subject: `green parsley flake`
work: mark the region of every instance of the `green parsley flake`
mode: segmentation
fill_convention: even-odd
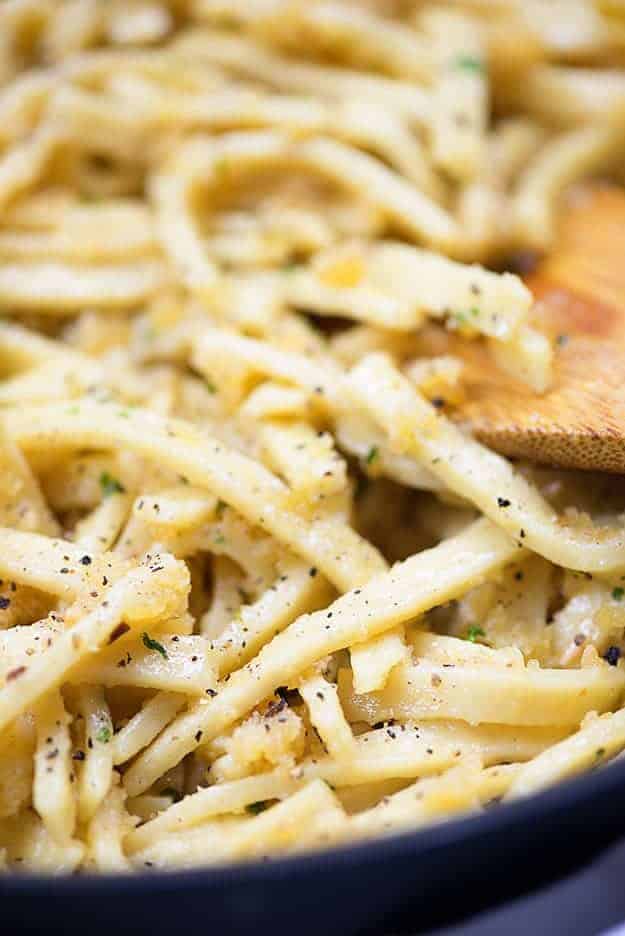
[[[451,325],[461,326],[467,323],[467,317],[465,313],[461,312],[453,312],[452,315],[452,320]]]
[[[480,309],[476,306],[474,306],[465,311],[458,311],[451,313],[451,321],[450,323],[451,327],[461,327],[470,325],[470,320],[478,318],[480,315]]]
[[[377,459],[379,455],[379,451],[378,446],[373,445],[369,450],[366,456],[366,464],[370,465]]]
[[[612,591],[612,598],[616,601],[621,601],[625,594],[625,589],[622,587],[615,587]]]
[[[103,497],[108,497],[117,493],[124,493],[125,489],[121,483],[107,472],[102,472],[99,479],[100,486],[102,491]]]
[[[161,643],[151,637],[147,632],[143,632],[142,636],[142,640],[144,644],[149,650],[153,650],[159,652],[166,660],[168,657],[167,651]]]
[[[485,70],[483,61],[471,55],[459,55],[455,60],[453,64],[455,68],[476,74],[483,74]]]
[[[208,377],[204,377],[204,381],[206,388],[210,394],[217,394],[217,387],[212,380]]]
[[[217,533],[214,537],[214,543],[218,545],[222,545],[225,544],[226,540],[223,534],[224,533]]]
[[[469,641],[474,643],[477,642],[479,637],[485,637],[485,631],[479,626],[475,625],[471,625],[467,630],[466,639]]]
[[[259,801],[249,804],[245,807],[245,811],[253,815],[257,815],[262,812],[266,810],[270,805],[269,801]]]
[[[109,743],[111,739],[112,735],[112,731],[109,725],[102,725],[95,734],[95,738],[98,742],[103,743]]]

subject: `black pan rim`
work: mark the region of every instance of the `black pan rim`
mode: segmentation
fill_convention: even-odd
[[[564,780],[550,788],[514,802],[492,806],[483,813],[461,817],[422,828],[313,851],[304,854],[272,858],[268,860],[252,860],[191,869],[140,871],[117,873],[58,875],[33,873],[0,873],[0,896],[46,896],[53,891],[56,898],[70,898],[74,895],[97,897],[132,895],[137,897],[147,895],[157,887],[160,895],[198,888],[243,887],[247,884],[271,884],[319,874],[336,874],[375,863],[411,860],[431,852],[450,848],[461,842],[482,840],[507,828],[513,833],[520,824],[542,821],[563,813],[589,807],[600,797],[625,792],[625,760],[608,764],[578,777]]]

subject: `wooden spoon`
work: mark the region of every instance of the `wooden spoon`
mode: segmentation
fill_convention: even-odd
[[[469,423],[475,436],[492,448],[506,455],[522,457],[547,465],[625,473],[625,190],[599,186],[579,192],[564,209],[554,250],[526,280],[536,299],[533,315],[535,324],[555,339],[554,381],[550,390],[541,397],[497,368],[484,345],[455,340],[452,351],[465,361],[464,381],[468,400],[460,407],[459,418]]]

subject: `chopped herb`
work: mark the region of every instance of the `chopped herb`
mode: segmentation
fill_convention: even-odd
[[[162,655],[165,659],[169,658],[167,652],[164,646],[159,642],[151,637],[147,632],[143,632],[142,637],[143,644],[149,649],[156,651]]]
[[[214,537],[214,543],[218,545],[223,545],[226,541],[225,537],[224,537],[223,533],[217,533]]]
[[[253,803],[249,804],[245,807],[246,811],[247,812],[253,815],[257,815],[262,812],[266,810],[270,805],[269,801],[258,801]]]
[[[613,600],[617,601],[621,601],[625,594],[625,589],[622,587],[615,587],[612,591],[612,596]]]
[[[293,259],[289,259],[283,263],[281,269],[285,272],[290,272],[297,268],[298,264],[297,260]]]
[[[379,454],[379,450],[377,446],[373,445],[369,450],[366,456],[366,461],[367,465],[371,465],[377,458]]]
[[[469,310],[469,314],[473,317],[478,317],[480,313],[479,308],[478,308],[474,306]]]
[[[453,63],[455,68],[466,71],[478,74],[482,74],[484,71],[484,63],[479,59],[470,55],[459,55]]]
[[[213,381],[209,377],[205,376],[204,381],[206,388],[210,394],[217,394],[217,387]]]
[[[125,489],[121,483],[107,472],[102,472],[99,479],[100,486],[102,491],[103,497],[107,497],[117,493],[124,493]]]
[[[469,641],[474,643],[478,641],[478,638],[486,636],[484,630],[480,626],[476,625],[470,625],[467,631],[466,638]]]
[[[102,725],[98,730],[95,735],[96,740],[101,743],[109,743],[111,739],[112,735],[111,728],[107,725]]]

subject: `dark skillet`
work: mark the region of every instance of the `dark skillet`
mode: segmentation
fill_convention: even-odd
[[[205,870],[114,876],[77,876],[64,878],[0,875],[0,933],[72,934],[116,936],[120,933],[192,936],[217,933],[232,936],[350,936],[356,934],[416,933],[454,921],[568,872],[625,832],[625,761],[621,761],[512,805],[490,807],[484,814],[381,840],[303,856]]]

